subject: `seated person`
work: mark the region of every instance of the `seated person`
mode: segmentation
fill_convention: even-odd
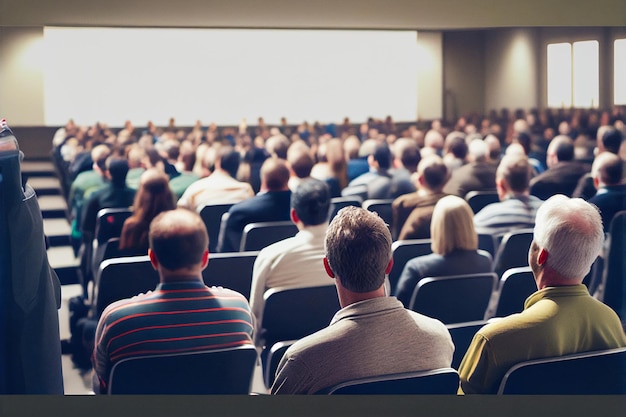
[[[626,183],[622,184],[622,180],[624,163],[617,155],[609,152],[604,152],[596,157],[592,166],[592,174],[594,186],[597,188],[597,194],[588,201],[597,206],[600,211],[605,232],[609,232],[611,222],[615,214],[619,211],[626,210]]]
[[[327,227],[330,208],[330,191],[325,182],[314,179],[309,179],[301,183],[291,197],[291,218],[298,228],[299,232],[294,237],[288,238],[273,244],[261,250],[255,261],[251,287],[250,304],[252,312],[255,317],[257,326],[261,324],[264,305],[264,294],[267,289],[278,287],[289,287],[296,288],[329,285],[329,281],[324,270],[322,260],[324,256],[324,239]],[[255,335],[256,344],[262,347],[262,341],[258,339],[259,331]]]
[[[246,299],[237,292],[219,287],[208,288],[203,282],[202,273],[208,262],[208,236],[204,224],[198,215],[186,209],[177,209],[161,213],[151,222],[149,234],[150,248],[148,253],[153,267],[159,272],[160,282],[154,291],[110,304],[104,311],[97,325],[94,351],[92,360],[94,369],[94,392],[106,394],[109,375],[113,365],[121,359],[149,354],[159,354],[187,352],[239,346],[251,342],[253,324]]]
[[[398,240],[415,239],[425,239],[430,238],[430,225],[433,209],[438,200],[447,195],[441,191],[449,177],[448,169],[440,157],[436,155],[428,155],[418,164],[416,180],[417,192],[403,195],[395,199],[392,204],[392,236]]]
[[[559,195],[546,200],[537,212],[534,238],[529,253],[529,263],[539,290],[527,298],[524,310],[486,325],[475,335],[459,367],[462,393],[471,394],[491,394],[496,393],[504,375],[515,364],[529,360],[626,346],[626,338],[618,316],[612,309],[590,296],[582,281],[601,250],[604,240],[601,218],[596,208],[581,199],[572,199]]]
[[[495,235],[503,234],[515,229],[530,228],[534,226],[536,211],[543,202],[537,197],[530,195],[529,185],[532,168],[526,155],[505,155],[501,160],[496,173],[496,188],[500,202],[489,204],[478,212],[474,217],[474,224],[477,233]]]
[[[492,261],[489,255],[478,252],[478,241],[473,222],[473,214],[468,204],[462,198],[455,196],[445,196],[439,200],[435,206],[430,227],[431,233],[431,245],[433,253],[428,255],[417,257],[407,262],[400,276],[394,295],[408,308],[415,288],[421,278],[491,272],[492,268]]]
[[[384,284],[385,276],[392,268],[391,247],[391,236],[386,224],[375,214],[358,207],[346,207],[340,211],[330,224],[326,235],[324,265],[329,276],[334,279],[341,307],[328,327],[298,341],[288,349],[278,366],[275,381],[271,389],[271,394],[313,394],[320,390],[348,380],[396,373],[436,369],[450,366],[454,349],[449,332],[441,322],[403,308],[402,304],[393,297],[386,296]]]
[[[342,196],[363,195],[364,199],[386,199],[391,197],[392,178],[389,170],[391,167],[391,152],[387,144],[376,144],[372,139],[363,144],[368,146],[375,145],[368,155],[367,160],[369,171],[352,180],[342,192]]]
[[[235,252],[239,250],[244,227],[248,224],[256,222],[285,221],[290,220],[290,204],[291,192],[288,187],[290,173],[285,160],[271,157],[267,159],[261,167],[261,190],[258,195],[234,205],[230,209],[222,244],[219,250],[221,252]]]
[[[468,163],[454,170],[449,180],[446,184],[443,191],[448,194],[452,194],[463,197],[470,191],[495,191],[495,174],[497,166],[490,158],[489,146],[482,139],[474,139],[469,143],[468,150]]]
[[[139,188],[135,197],[133,208],[133,213],[129,218],[125,220],[121,233],[119,244],[119,249],[123,250],[146,253],[148,246],[148,234],[151,221],[160,213],[167,210],[173,210],[175,207],[175,197],[168,183],[169,179],[166,174],[155,168],[152,168],[145,171],[141,176]]]

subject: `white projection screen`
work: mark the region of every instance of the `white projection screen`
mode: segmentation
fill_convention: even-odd
[[[45,123],[51,126],[64,125],[70,117],[82,125],[102,121],[112,126],[121,126],[126,119],[142,126],[149,120],[162,126],[173,116],[179,126],[193,125],[199,119],[203,124],[236,125],[244,118],[254,125],[259,116],[269,123],[277,123],[284,115],[289,123],[313,122],[336,123],[348,116],[353,122],[365,121],[369,117],[383,118],[390,114],[396,121],[411,121],[417,118],[418,51],[416,31],[278,30],[246,29],[68,28],[64,27],[46,27],[44,31],[45,61],[44,67]]]

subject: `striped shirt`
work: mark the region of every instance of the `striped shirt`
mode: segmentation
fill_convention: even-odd
[[[96,333],[94,356],[94,368],[99,382],[101,394],[106,392],[109,374],[114,364],[125,358],[148,355],[200,351],[226,348],[251,343],[253,324],[247,300],[240,294],[232,290],[205,286],[203,282],[194,280],[174,283],[160,283],[155,291],[140,295],[113,303],[105,309],[99,321]]]

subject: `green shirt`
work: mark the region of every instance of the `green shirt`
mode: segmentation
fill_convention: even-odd
[[[581,284],[572,286],[548,287],[538,291],[527,298],[523,312],[506,317],[488,324],[476,333],[459,367],[461,386],[460,392],[484,394],[496,393],[502,379],[506,372],[514,365],[523,361],[583,352],[622,347],[626,346],[626,338],[618,316],[612,309],[590,296],[585,286]]]

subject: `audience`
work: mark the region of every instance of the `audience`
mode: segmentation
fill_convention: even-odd
[[[93,357],[94,377],[94,392],[102,394],[107,392],[109,374],[114,364],[122,359],[138,356],[186,352],[239,346],[251,342],[253,324],[247,301],[237,292],[219,287],[208,288],[203,282],[202,271],[208,263],[208,237],[204,224],[198,215],[186,209],[177,209],[161,213],[150,225],[149,237],[150,247],[149,254],[152,265],[159,272],[160,282],[155,290],[129,299],[118,301],[108,306],[102,314],[97,327]]]
[[[468,155],[469,163],[455,170],[452,174],[450,179],[445,186],[443,191],[448,194],[453,194],[461,197],[465,197],[469,191],[495,191],[495,174],[497,166],[491,161],[489,149],[488,145],[481,139],[475,139],[470,142],[468,149]]]
[[[416,187],[410,177],[415,174],[419,163],[421,159],[419,148],[413,139],[407,138],[399,138],[392,144],[393,154],[393,168],[389,171],[392,177],[391,181],[390,198],[396,198],[402,195],[416,191]]]
[[[408,308],[414,290],[420,280],[427,277],[434,277],[451,275],[490,272],[492,268],[492,260],[489,254],[479,252],[477,235],[474,229],[472,211],[467,203],[462,198],[450,195],[441,198],[435,205],[430,226],[431,230],[431,241],[432,254],[418,257],[407,262],[403,269],[394,294],[404,305]]]
[[[536,197],[529,194],[529,184],[532,167],[525,155],[505,155],[501,160],[496,172],[496,186],[500,202],[487,205],[474,216],[474,223],[477,233],[481,234],[500,235],[516,229],[533,227],[536,211],[543,202]]]
[[[294,236],[268,246],[261,250],[255,261],[251,286],[250,305],[252,312],[255,317],[258,330],[262,320],[264,305],[264,293],[269,289],[279,287],[286,287],[295,288],[327,285],[331,284],[324,270],[322,262],[324,255],[324,240],[330,212],[330,193],[328,187],[324,182],[314,179],[309,179],[302,182],[297,189],[291,196],[291,219],[298,228],[299,232]],[[255,344],[261,348],[263,344],[258,331],[255,334]]]
[[[377,215],[361,208],[347,207],[340,211],[331,223],[326,234],[324,266],[329,276],[334,279],[341,307],[328,327],[300,340],[289,348],[279,363],[274,384],[271,388],[271,394],[313,394],[322,389],[352,379],[406,372],[450,367],[454,348],[448,331],[441,322],[405,309],[395,298],[386,296],[384,282],[386,273],[390,272],[393,262],[391,255],[391,237],[388,228]]]
[[[604,240],[601,218],[595,207],[579,199],[571,199],[561,195],[550,198],[537,211],[534,239],[529,252],[529,263],[534,275],[538,290],[527,299],[522,313],[515,314],[486,325],[475,335],[459,368],[461,383],[460,391],[467,394],[492,394],[496,392],[504,374],[515,364],[528,360],[626,346],[626,338],[618,316],[612,309],[591,297],[582,281],[601,250]]]

